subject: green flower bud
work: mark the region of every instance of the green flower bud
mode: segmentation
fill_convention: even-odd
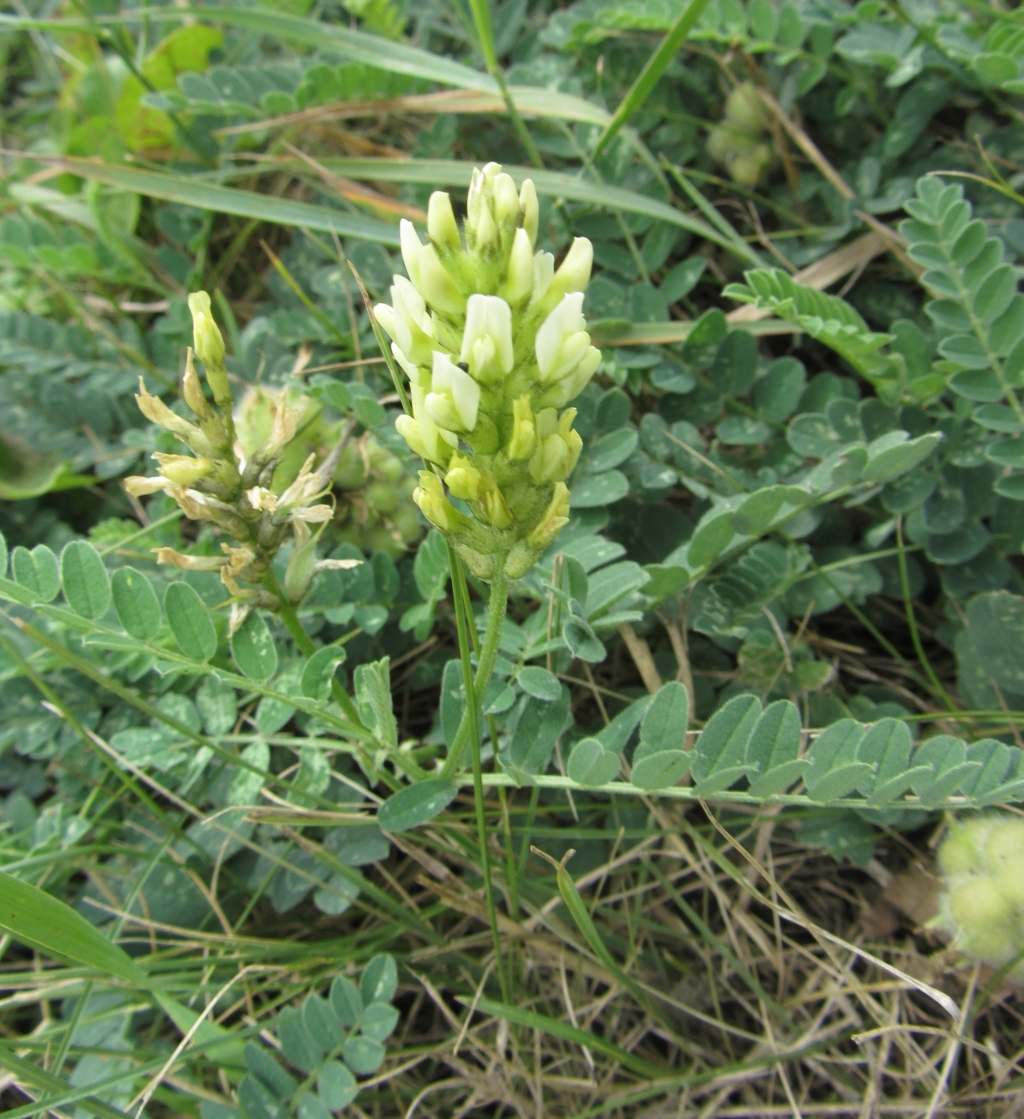
[[[954,821],[938,852],[938,862],[945,875],[947,891],[941,898],[941,915],[935,920],[954,934],[954,945],[970,956],[999,966],[1013,958],[1024,946],[1024,876],[1021,872],[1024,861],[1024,819],[998,814],[974,816],[965,822]]]
[[[213,411],[208,402],[202,389],[198,376],[194,367],[193,350],[189,348],[186,354],[186,366],[181,383],[181,396],[192,412],[202,420],[209,416]]]
[[[462,247],[457,224],[452,208],[449,195],[444,192],[436,191],[431,194],[428,205],[428,235],[438,252],[443,254],[448,251],[458,251]]]
[[[232,398],[227,374],[224,367],[225,347],[223,337],[212,316],[210,297],[205,291],[189,294],[188,301],[193,321],[194,349],[203,364],[216,403],[222,407],[231,408]]]
[[[737,128],[749,134],[756,136],[763,132],[767,123],[764,108],[755,86],[749,82],[743,82],[732,90],[727,99],[725,107],[725,118]]]
[[[431,471],[419,471],[420,484],[413,493],[413,498],[426,519],[436,527],[445,532],[456,532],[462,527],[466,518],[454,508],[445,496],[439,480]]]
[[[534,255],[531,241],[525,229],[520,228],[515,231],[509,262],[504,294],[509,304],[520,303],[533,293],[534,285]]]
[[[392,483],[381,481],[370,483],[365,492],[365,499],[369,507],[378,513],[386,515],[394,512],[398,505],[399,496]]]
[[[191,486],[211,473],[216,464],[208,458],[194,458],[187,456],[155,452],[152,457],[157,461],[160,474],[175,484],[185,486]]]

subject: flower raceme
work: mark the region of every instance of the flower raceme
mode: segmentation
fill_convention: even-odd
[[[287,601],[297,604],[305,595],[316,571],[326,567],[351,566],[356,560],[316,560],[316,543],[324,525],[334,517],[333,506],[321,501],[331,490],[333,469],[314,471],[315,455],[309,455],[292,482],[277,494],[270,488],[283,449],[295,438],[300,412],[286,405],[283,394],[276,401],[268,438],[249,455],[235,436],[232,393],[224,361],[224,340],[212,316],[208,293],[196,292],[188,300],[193,319],[194,349],[188,350],[180,395],[196,419],[183,418],[146,390],[142,381],[136,399],[142,414],[183,441],[194,455],[153,453],[159,473],[154,477],[129,477],[124,486],[134,497],[162,491],[170,495],[190,519],[208,522],[235,539],[235,545],[221,544],[223,556],[188,556],[167,547],[157,549],[157,561],[182,569],[217,571],[237,601],[232,610],[232,633],[255,605],[277,611],[281,600],[264,590],[238,586],[238,578],[258,585],[267,578],[274,557],[290,529],[295,542],[282,589]],[[202,360],[214,403],[208,402],[194,366],[194,355]],[[314,534],[309,524],[321,526]]]
[[[500,564],[511,579],[523,575],[567,521],[569,494],[566,482],[578,462],[583,442],[572,426],[577,410],[565,406],[583,390],[600,363],[600,351],[591,345],[581,307],[594,258],[589,240],[577,237],[557,271],[551,253],[535,250],[539,209],[534,184],[527,178],[518,192],[511,177],[493,162],[472,175],[462,240],[448,194],[434,191],[429,200],[426,245],[421,242],[410,221],[401,222],[401,250],[408,277],[394,276],[390,303],[374,307],[375,317],[392,340],[391,353],[409,380],[411,415],[399,416],[395,426],[412,450],[432,468],[422,471],[414,498],[426,518],[446,535],[474,573],[490,580]],[[469,514],[455,507],[450,498],[458,499]]]

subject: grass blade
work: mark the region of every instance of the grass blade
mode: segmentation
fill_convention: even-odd
[[[0,928],[16,939],[39,949],[48,955],[72,961],[95,969],[139,987],[148,988],[149,980],[140,967],[118,946],[107,939],[83,916],[56,898],[36,887],[0,871]]]
[[[511,1023],[534,1029],[602,1053],[641,1075],[653,1079],[659,1079],[671,1074],[672,1070],[657,1065],[616,1046],[597,1035],[577,1028],[534,1011],[519,1007],[511,1006],[483,997],[474,1001],[477,1011],[503,1019]],[[470,1005],[473,1000],[459,999],[466,1005]]]
[[[206,182],[199,178],[161,173],[71,157],[54,160],[56,165],[77,176],[163,200],[286,226],[313,229],[397,247],[399,243],[397,226],[307,203],[278,198]]]
[[[699,218],[694,218],[670,204],[625,188],[582,179],[565,173],[505,164],[504,168],[519,186],[525,177],[532,179],[539,194],[594,205],[603,209],[643,214],[676,226],[723,247],[740,259],[763,267],[764,262],[754,250],[733,235],[728,237]],[[383,182],[420,183],[436,186],[468,187],[474,163],[453,160],[333,159],[323,161],[325,165],[349,178]]]
[[[639,110],[706,8],[709,0],[690,0],[690,2],[669,30],[661,44],[647,62],[630,89],[619,105],[613,117],[598,140],[588,163],[597,158],[633,115]]]

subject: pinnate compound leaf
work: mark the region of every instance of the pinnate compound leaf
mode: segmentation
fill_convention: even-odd
[[[51,549],[45,545],[41,544],[32,548],[31,553],[34,562],[41,595],[47,602],[56,597],[60,584],[60,571],[57,558]]]
[[[523,773],[530,775],[540,773],[546,768],[557,740],[564,730],[570,706],[569,690],[563,686],[556,701],[544,701],[531,697],[527,701],[512,736],[508,751],[509,760],[512,766]]]
[[[843,719],[831,725],[816,738],[808,751],[810,765],[804,778],[811,800],[827,803],[840,799],[871,780],[873,776],[873,766],[858,760],[857,750],[866,733],[866,728],[854,719]]]
[[[370,1037],[360,1036],[346,1040],[342,1048],[342,1053],[346,1064],[358,1075],[370,1075],[378,1070],[386,1055],[386,1050],[381,1043]]]
[[[881,353],[882,348],[893,336],[872,332],[858,312],[842,299],[800,284],[780,269],[760,269],[745,272],[746,284],[730,284],[724,290],[723,295],[741,302],[753,304],[799,326],[814,338],[833,349],[877,387],[885,387],[898,380],[903,367],[901,358]]]
[[[615,717],[596,736],[606,750],[621,753],[625,748],[634,730],[649,709],[654,697],[646,696],[633,702]]]
[[[323,702],[329,697],[334,674],[338,666],[345,663],[347,653],[342,645],[330,645],[317,650],[308,660],[303,670],[301,678],[301,689],[304,696]]]
[[[318,1068],[324,1057],[324,1049],[321,1038],[313,1035],[307,1030],[300,1012],[292,1007],[286,1007],[279,1015],[277,1021],[277,1031],[283,1053],[290,1063],[308,1075]]]
[[[319,1097],[309,1092],[305,1092],[300,1099],[296,1113],[298,1119],[332,1119],[331,1113]]]
[[[131,567],[124,567],[114,571],[110,585],[114,608],[121,625],[129,635],[141,641],[153,640],[159,632],[162,619],[159,601],[148,578],[142,573]]]
[[[520,670],[517,678],[522,689],[530,695],[540,700],[553,701],[558,699],[561,693],[561,685],[557,677],[551,672],[537,666],[527,666]]]
[[[340,1045],[344,1036],[343,1027],[332,1005],[317,994],[312,993],[307,998],[302,1008],[302,1018],[306,1029],[311,1035],[322,1039],[326,1049],[330,1050]]]
[[[193,587],[181,580],[168,585],[164,597],[164,610],[173,635],[182,653],[194,660],[207,661],[216,653],[217,641],[215,629],[206,607]]]
[[[367,1007],[374,1002],[389,1002],[397,989],[398,976],[396,962],[390,954],[377,954],[367,965],[361,978],[360,990],[362,1001]]]
[[[791,785],[803,774],[810,764],[808,760],[798,757],[802,727],[798,710],[790,700],[781,700],[768,705],[754,727],[747,745],[746,761],[751,770],[750,794],[759,797],[782,791]]]
[[[398,744],[398,729],[393,710],[390,679],[390,657],[385,657],[378,661],[361,664],[355,669],[354,680],[357,699],[366,725],[372,728],[381,744],[394,749]]]
[[[359,990],[351,980],[344,976],[339,976],[333,981],[330,992],[330,1002],[333,1009],[343,1027],[350,1028],[356,1025],[360,1021],[364,1008],[362,998]]]
[[[253,610],[245,619],[242,625],[232,636],[230,641],[232,656],[240,672],[248,678],[261,682],[271,679],[277,671],[278,657],[275,642],[265,620]]]
[[[286,1119],[287,1112],[262,1082],[252,1075],[246,1075],[238,1086],[238,1101],[243,1115],[248,1119]]]
[[[270,752],[268,744],[259,740],[245,747],[240,756],[240,760],[245,763],[245,768],[239,767],[230,784],[228,795],[228,804],[234,806],[250,805],[255,804],[270,766]]]
[[[396,1008],[385,1002],[373,1002],[365,1010],[361,1024],[361,1031],[363,1035],[383,1043],[394,1032],[400,1017],[399,1012]]]
[[[295,1078],[285,1071],[274,1057],[262,1046],[251,1041],[246,1043],[243,1052],[243,1058],[247,1069],[255,1077],[280,1100],[287,1100],[293,1095],[298,1086]]]
[[[649,754],[634,762],[631,773],[631,781],[637,788],[652,791],[674,786],[689,769],[693,761],[693,752],[668,749]]]
[[[969,648],[979,667],[1001,688],[1016,694],[1024,693],[1024,597],[1005,591],[994,591],[980,594],[972,600],[967,610],[967,634],[969,638]]]
[[[52,551],[44,545],[38,545],[30,551],[22,546],[15,547],[11,555],[11,568],[13,577],[16,583],[30,592],[34,599],[50,603],[60,591],[60,577],[58,563]]]
[[[890,432],[873,441],[867,448],[868,459],[862,474],[863,481],[873,483],[891,480],[915,468],[929,456],[943,437],[940,432],[931,432],[909,440],[904,432]]]
[[[94,547],[84,539],[68,542],[61,554],[61,579],[65,598],[73,611],[84,618],[95,619],[102,617],[110,606],[111,592],[108,576],[102,560]]]
[[[670,681],[662,686],[648,706],[641,723],[639,751],[644,755],[669,750],[681,750],[685,743],[685,737],[689,721],[689,697],[685,687],[680,682]]]
[[[426,823],[441,813],[454,799],[458,792],[458,787],[455,783],[439,778],[430,778],[405,787],[392,794],[378,810],[377,819],[382,832],[401,832]]]
[[[755,695],[739,695],[728,701],[708,722],[698,738],[694,749],[695,759],[691,770],[697,792],[703,795],[727,789],[743,776],[751,772],[752,768],[746,761],[748,743],[762,712],[760,703]]]
[[[978,760],[967,762],[967,750],[964,742],[950,735],[938,735],[922,744],[914,754],[915,767],[921,770],[915,778],[912,787],[924,807],[932,808],[961,789],[968,779],[982,768],[982,763]]]
[[[352,1102],[358,1092],[358,1085],[350,1070],[338,1060],[328,1060],[321,1069],[317,1084],[320,1099],[332,1111],[342,1110]]]
[[[735,534],[734,516],[731,511],[717,512],[699,525],[690,541],[686,559],[690,568],[695,569],[712,564],[732,540]]]
[[[968,761],[981,761],[981,770],[962,784],[962,792],[971,797],[981,806],[1003,803],[1021,796],[1024,789],[1024,751],[989,738],[970,744],[967,753]]]
[[[574,746],[565,770],[570,779],[583,786],[598,786],[606,784],[616,778],[621,768],[621,759],[618,753],[606,749],[598,739],[590,737],[582,739]]]
[[[910,788],[918,776],[923,776],[927,769],[923,766],[911,767],[909,763],[912,743],[911,733],[905,722],[887,717],[871,727],[858,747],[858,760],[865,762],[875,768],[875,777],[868,796],[868,805],[874,807],[891,804]]]

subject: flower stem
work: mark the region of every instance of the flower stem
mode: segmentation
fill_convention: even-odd
[[[461,561],[448,544],[448,555],[451,572],[464,685],[467,702],[466,712],[469,717],[469,731],[473,772],[474,792],[481,870],[483,876],[487,909],[494,945],[496,969],[504,1001],[508,1002],[508,992],[492,882],[485,814],[477,695],[470,658],[469,603],[466,585],[461,576]],[[496,588],[492,583],[491,597],[493,601]]]
[[[489,682],[496,658],[507,604],[508,582],[503,569],[505,556],[499,554],[495,559],[496,573],[491,582],[486,628],[473,687],[474,694],[482,698]],[[460,764],[472,723],[477,719],[477,714],[468,704],[439,776],[450,780]],[[471,624],[467,602],[467,626]],[[453,576],[453,595],[456,581]]]
[[[304,657],[311,657],[316,651],[311,639],[302,626],[295,605],[287,601],[273,571],[269,570],[264,574],[263,585],[280,603],[278,615]],[[340,707],[349,721],[359,728],[365,729],[355,704],[336,678],[331,680],[331,697]],[[426,775],[411,757],[398,760],[395,754],[397,764],[414,779],[421,779]],[[379,778],[393,790],[398,788],[397,782],[371,765],[369,756],[364,749],[362,755],[366,763]]]

